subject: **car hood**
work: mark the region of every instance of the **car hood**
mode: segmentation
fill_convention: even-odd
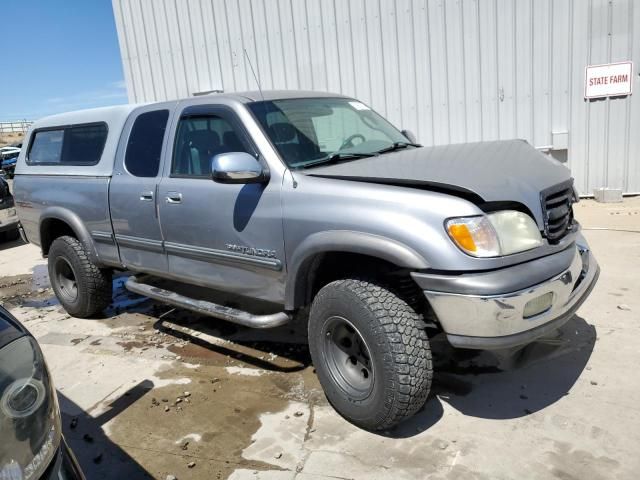
[[[332,165],[316,167],[302,172],[307,175],[329,178],[427,188],[442,191],[485,202],[520,202],[530,210],[541,229],[544,225],[540,194],[543,190],[567,181],[571,178],[569,170],[559,162],[539,152],[522,140],[482,142],[418,148],[411,148],[377,156]]]

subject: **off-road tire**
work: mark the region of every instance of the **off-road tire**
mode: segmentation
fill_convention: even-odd
[[[343,279],[328,284],[319,291],[312,304],[309,319],[309,346],[312,359],[321,384],[329,401],[340,414],[355,425],[368,430],[382,430],[391,428],[414,414],[424,406],[431,386],[433,375],[432,355],[424,324],[418,314],[402,299],[384,286],[365,279]],[[370,391],[365,398],[338,380],[331,362],[327,344],[332,334],[329,330],[339,316],[347,320],[365,342],[373,369]]]
[[[110,303],[112,299],[112,271],[98,268],[90,259],[82,243],[78,240],[70,236],[61,236],[54,240],[49,250],[48,257],[48,268],[51,285],[58,299],[67,312],[74,317],[83,318],[90,318],[103,311]],[[72,300],[64,291],[58,276],[57,264],[67,264],[75,277],[77,296]]]

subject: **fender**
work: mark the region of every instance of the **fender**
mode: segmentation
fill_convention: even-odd
[[[285,293],[285,309],[292,310],[299,307],[304,295],[304,283],[306,276],[306,270],[314,256],[321,253],[336,252],[356,253],[375,257],[392,263],[400,267],[418,270],[429,268],[429,263],[419,254],[411,248],[394,240],[374,234],[343,230],[317,232],[311,235],[301,242],[295,250],[288,265],[288,272]]]
[[[43,227],[47,220],[55,219],[65,222],[72,229],[76,236],[83,244],[92,262],[98,264],[99,260],[94,243],[84,223],[78,215],[69,209],[57,206],[52,206],[45,209],[40,216],[39,225],[40,241],[43,254],[44,255]]]

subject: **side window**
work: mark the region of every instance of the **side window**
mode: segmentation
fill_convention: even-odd
[[[62,146],[64,134],[64,130],[55,130],[37,131],[34,135],[29,152],[28,159],[28,163],[33,164],[60,164],[62,155]]]
[[[62,153],[62,163],[76,165],[94,165],[99,162],[106,140],[108,131],[106,124],[94,124],[90,125],[85,125],[69,127],[65,129]]]
[[[128,172],[135,176],[142,177],[154,177],[158,174],[162,150],[162,145],[169,114],[169,110],[158,110],[143,113],[138,116],[134,122],[128,141],[126,151],[124,164]]]
[[[107,137],[108,131],[106,124],[102,123],[70,126],[57,129],[39,131],[35,132],[28,154],[27,163],[31,164],[52,165],[65,165],[88,166],[97,164],[100,160]]]
[[[209,177],[211,172],[211,160],[216,154],[231,152],[245,152],[252,153],[242,132],[238,131],[231,123],[221,116],[213,115],[201,115],[197,116],[189,116],[181,118],[177,128],[171,172],[171,176]]]

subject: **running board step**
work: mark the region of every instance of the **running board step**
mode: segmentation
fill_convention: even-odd
[[[186,309],[248,327],[262,329],[278,327],[287,323],[292,319],[291,315],[286,312],[282,312],[266,315],[256,315],[243,311],[202,300],[195,299],[167,290],[143,283],[139,283],[135,277],[131,275],[126,282],[125,286],[129,291],[178,307]]]

